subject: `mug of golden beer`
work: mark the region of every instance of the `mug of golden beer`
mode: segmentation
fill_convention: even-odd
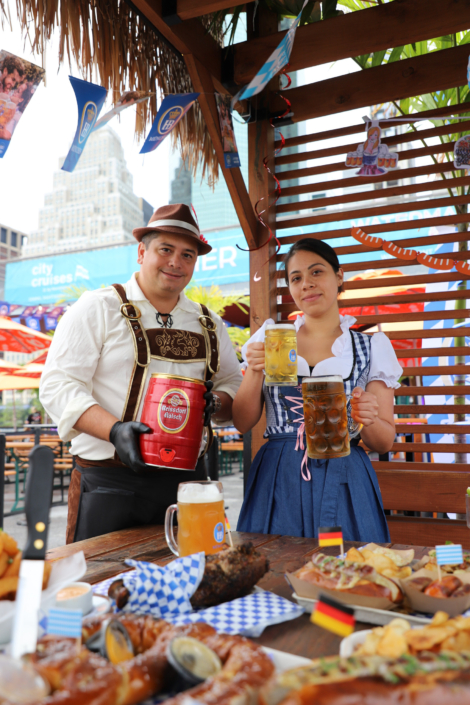
[[[267,325],[265,339],[265,384],[268,386],[293,386],[297,385],[297,344],[295,326],[291,324],[280,324],[276,325]]]
[[[318,459],[328,459],[344,457],[350,454],[350,437],[354,437],[362,429],[362,424],[354,422],[348,424],[347,405],[348,397],[345,393],[343,381],[341,375],[330,375],[306,378],[302,379],[302,390],[304,410],[304,417],[307,445],[307,453],[309,458]]]
[[[165,522],[165,537],[170,550],[176,555],[182,557],[195,553],[203,551],[207,554],[213,554],[222,549],[225,539],[225,519],[223,487],[221,482],[211,481],[192,481],[178,484],[177,504],[170,505],[166,511]],[[174,536],[173,517],[176,511],[178,522],[177,542]]]

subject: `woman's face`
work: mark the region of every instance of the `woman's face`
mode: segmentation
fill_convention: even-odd
[[[338,287],[343,283],[343,272],[341,268],[336,274],[331,265],[320,256],[309,251],[298,251],[290,260],[288,266],[287,279],[290,292],[298,308],[306,314],[313,317],[320,317],[333,306],[337,306]]]

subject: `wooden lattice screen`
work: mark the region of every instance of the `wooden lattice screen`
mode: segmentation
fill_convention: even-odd
[[[396,542],[430,545],[450,539],[470,548],[470,531],[462,517],[453,520],[446,517],[447,512],[465,514],[465,490],[470,484],[470,467],[466,455],[470,450],[465,434],[470,432],[470,424],[454,423],[454,413],[469,418],[470,406],[465,398],[470,389],[464,382],[468,358],[465,337],[469,335],[467,301],[470,296],[465,276],[455,271],[416,270],[417,262],[386,258],[380,247],[371,259],[371,248],[356,243],[335,247],[341,263],[347,255],[354,255],[354,261],[343,264],[347,280],[366,270],[400,270],[401,274],[345,281],[346,297],[341,307],[374,307],[372,314],[356,316],[359,329],[365,332],[382,329],[390,339],[413,348],[397,350],[398,358],[405,362],[403,385],[396,393],[397,438],[388,460],[383,457],[373,463],[378,476],[385,508],[392,511],[388,518],[392,540]],[[368,233],[419,251],[430,245],[450,245],[446,258],[466,261],[469,256],[466,248],[468,215],[454,208],[470,202],[470,174],[460,171],[457,179],[452,177],[453,142],[442,143],[432,138],[470,131],[470,119],[415,131],[411,115],[409,123],[382,141],[399,153],[399,170],[381,176],[356,177],[353,170],[345,174],[346,153],[364,141],[364,123],[287,140],[288,147],[321,141],[323,147],[280,157],[276,160],[276,168],[282,167],[281,183],[294,179],[300,179],[299,185],[285,187],[277,207],[276,222],[277,236],[283,246],[306,236],[327,240],[334,246],[337,239],[350,236],[350,221],[361,226]],[[280,285],[281,302],[277,307],[279,320],[285,320],[295,307],[289,300],[287,287]],[[402,287],[403,293],[376,294],[375,289],[386,287]],[[428,112],[429,118],[449,115],[449,108]],[[288,203],[286,198],[311,194],[311,199]],[[336,156],[327,163],[310,166],[301,164]],[[356,186],[352,192],[332,196],[331,191]],[[381,224],[373,216],[393,216],[393,222]],[[448,425],[433,422],[434,416],[443,414]],[[351,143],[338,146],[338,137],[344,142],[351,135]],[[289,169],[288,164],[299,164],[300,168]],[[457,405],[454,396],[464,396]],[[421,216],[420,220],[413,219],[413,213]],[[283,254],[277,256],[279,268]],[[454,344],[452,352],[444,346]],[[443,432],[450,435],[442,442]],[[452,115],[460,111],[453,106]],[[314,177],[310,184],[305,177]]]

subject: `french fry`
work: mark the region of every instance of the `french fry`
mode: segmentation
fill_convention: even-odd
[[[19,573],[22,553],[18,552],[14,558],[12,562],[7,568],[5,572],[3,577],[6,578],[11,577],[15,577],[19,576]]]
[[[0,579],[0,599],[4,598],[7,595],[12,592],[16,592],[18,586],[18,582],[19,578],[17,577],[5,577]]]
[[[46,561],[44,563],[44,570],[42,588],[43,590],[47,588],[50,576],[52,569],[52,565],[50,562]]]
[[[17,543],[15,539],[4,532],[2,532],[3,542],[3,550],[7,552],[10,557],[15,557],[18,553],[19,549]]]
[[[4,574],[9,564],[10,557],[5,551],[1,553],[0,558],[0,579]]]

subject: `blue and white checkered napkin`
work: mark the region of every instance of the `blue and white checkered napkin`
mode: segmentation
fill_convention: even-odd
[[[205,563],[204,553],[177,559],[163,568],[148,563],[131,560],[125,562],[137,569],[113,577],[94,586],[95,594],[107,595],[110,584],[118,579],[123,579],[125,585],[131,593],[131,597],[124,610],[160,617],[178,626],[189,623],[206,622],[222,633],[255,637],[260,635],[266,627],[296,618],[304,612],[303,608],[292,602],[270,592],[258,589],[250,595],[213,607],[197,611],[193,611],[189,600],[199,585],[204,571]]]
[[[190,597],[194,594],[202,579],[205,567],[205,553],[201,552],[177,559],[163,567],[151,563],[129,559],[125,561],[127,565],[132,566],[136,569],[115,577],[110,581],[105,581],[108,585],[119,577],[123,579],[124,585],[129,591],[130,597],[123,611],[150,615],[159,618],[167,618],[172,615],[184,614],[192,611]]]
[[[303,608],[292,602],[268,591],[258,590],[256,592],[223,604],[198,611],[188,614],[167,616],[166,620],[178,626],[198,622],[204,622],[214,627],[217,632],[233,635],[241,635],[249,637],[258,637],[266,627],[296,618],[304,612]]]

